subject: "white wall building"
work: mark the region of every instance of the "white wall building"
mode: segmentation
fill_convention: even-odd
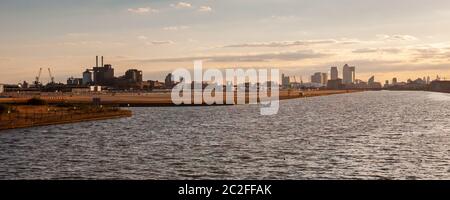
[[[347,64],[345,64],[343,68],[343,83],[346,84],[350,84],[355,83],[355,76],[356,78],[355,67],[353,66],[351,67]]]

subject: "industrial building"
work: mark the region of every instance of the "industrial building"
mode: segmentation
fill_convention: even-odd
[[[115,73],[114,69],[111,64],[104,64],[104,59],[102,55],[101,57],[100,66],[99,63],[99,58],[100,57],[96,56],[96,62],[95,66],[90,69],[86,69],[82,74],[82,78],[78,78],[70,77],[67,81],[67,85],[78,90],[81,88],[89,88],[89,86],[103,86],[112,90],[141,90],[145,89],[147,90],[151,89],[150,83],[143,81],[143,72],[139,70],[135,69],[130,69],[126,71],[124,75],[119,77],[114,77]]]

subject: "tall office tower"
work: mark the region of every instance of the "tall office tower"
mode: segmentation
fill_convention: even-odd
[[[430,84],[431,83],[430,78],[428,75],[427,80],[427,84]]]
[[[338,68],[336,67],[331,67],[331,72],[330,70],[331,76],[331,80],[337,80],[338,78]]]
[[[315,74],[311,76],[311,83],[314,83],[323,84],[323,77],[322,73],[319,72],[315,73]]]
[[[392,85],[396,85],[397,83],[397,78],[393,78],[392,83]]]
[[[326,73],[322,73],[321,77],[321,81],[323,85],[326,85],[328,81],[328,74]]]
[[[351,67],[347,64],[345,64],[343,68],[343,84],[351,84],[355,82],[355,67],[353,66]]]

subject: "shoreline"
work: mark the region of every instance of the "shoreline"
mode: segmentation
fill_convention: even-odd
[[[209,105],[205,103],[196,105],[192,104],[174,105],[171,98],[171,93],[104,93],[84,94],[66,93],[62,94],[56,93],[41,93],[40,95],[24,94],[14,96],[11,98],[0,98],[0,104],[19,104],[26,103],[30,98],[37,97],[51,104],[93,104],[93,98],[101,98],[101,105],[112,105],[122,107],[162,107],[193,106],[218,106],[235,105],[233,104],[217,104]],[[284,100],[302,98],[306,98],[339,94],[344,94],[358,92],[364,92],[361,90],[316,90],[310,91],[288,90],[282,90],[279,94],[279,100]],[[246,104],[249,100],[249,93],[246,96]],[[224,103],[226,97],[224,94]],[[252,96],[257,95],[253,93]],[[236,94],[235,96],[235,103],[236,101]]]
[[[119,107],[178,107],[201,106],[232,106],[236,104],[215,104],[211,105],[205,104],[194,105],[194,104],[177,105],[173,104],[169,93],[164,94],[152,93],[148,93],[144,95],[125,95],[121,94],[109,95],[105,94],[101,95],[77,96],[73,95],[67,96],[58,96],[42,95],[38,97],[50,105],[38,106],[22,105],[32,98],[33,96],[17,98],[0,99],[0,103],[14,105],[18,111],[10,114],[0,114],[0,131],[3,130],[34,127],[39,126],[44,126],[73,123],[130,117],[132,116],[132,112],[129,110],[118,109],[106,110],[95,108],[93,111],[92,108],[86,109],[79,108],[74,110],[68,107],[72,104],[79,105],[80,107],[93,105],[92,98],[102,98],[101,105],[111,105]],[[358,92],[363,92],[356,90],[336,90],[306,91],[291,90],[289,91],[280,91],[279,97],[280,101],[285,100],[301,98],[306,98]],[[61,104],[66,107],[62,108],[55,106]],[[246,103],[249,98],[247,94]]]

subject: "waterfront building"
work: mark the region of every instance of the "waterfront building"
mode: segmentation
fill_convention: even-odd
[[[94,67],[93,70],[94,84],[103,85],[111,85],[114,81],[114,70],[110,64],[107,64],[101,67]]]
[[[170,73],[166,76],[165,81],[165,87],[169,89],[173,88],[174,84],[175,86],[174,78],[172,74],[173,73]]]
[[[313,83],[322,84],[323,80],[322,82],[322,73],[318,72],[316,73],[315,74],[311,76],[311,83]]]
[[[327,85],[328,79],[328,74],[326,73],[322,73],[321,78],[322,83],[323,85]]]
[[[392,83],[392,85],[396,85],[398,82],[397,78],[393,78]]]
[[[325,73],[318,72],[316,73],[315,74],[311,76],[311,83],[315,83],[325,85],[327,85],[328,79],[328,75],[329,74]]]
[[[83,84],[83,79],[81,78],[77,78],[71,77],[67,79],[67,85],[74,86],[78,86]]]
[[[450,81],[441,81],[435,80],[437,81],[432,81],[430,87],[430,88],[432,91],[443,92],[450,92]]]
[[[341,89],[343,88],[342,79],[337,79],[335,80],[329,80],[327,83],[327,88],[329,89],[336,90]]]
[[[139,70],[135,69],[130,69],[126,71],[124,78],[125,79],[130,82],[134,82],[134,83],[138,82],[142,82],[143,80],[143,72]]]
[[[331,67],[330,73],[331,75],[331,80],[337,80],[338,78],[338,68],[336,67]]]
[[[285,74],[282,74],[282,87],[284,88],[288,88],[290,85],[290,78],[289,76],[285,76]]]
[[[353,65],[352,67],[347,64],[345,64],[343,68],[343,84],[350,84],[355,83],[355,79],[356,75],[355,71],[355,67]]]
[[[92,83],[93,82],[92,77],[92,73],[91,71],[87,69],[84,73],[83,71],[82,78],[83,76],[82,80],[82,84],[84,85],[88,85]]]
[[[370,85],[374,84],[375,80],[375,77],[373,76],[369,78],[368,83]]]

